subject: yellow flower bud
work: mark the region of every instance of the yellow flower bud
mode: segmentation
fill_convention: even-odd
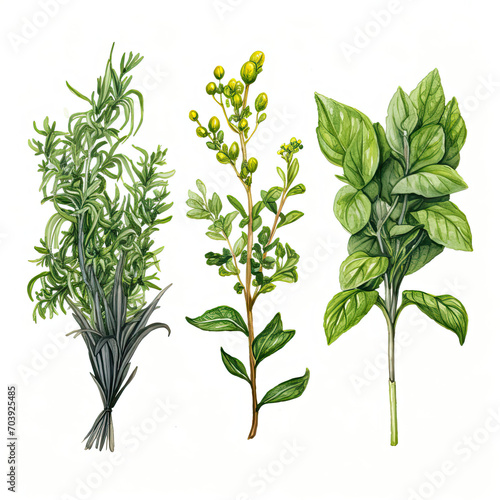
[[[208,126],[210,131],[214,133],[218,131],[220,127],[220,123],[219,119],[215,116],[213,116],[210,120]]]
[[[223,78],[225,73],[224,69],[222,66],[218,66],[214,69],[214,73],[215,78],[219,80]]]
[[[260,72],[265,60],[265,56],[263,52],[261,51],[255,51],[250,57],[250,61],[254,62],[256,64],[259,71]]]
[[[231,91],[234,91],[236,89],[236,85],[237,83],[235,79],[234,78],[232,79],[228,82],[229,89],[230,87]]]
[[[197,136],[202,138],[206,137],[208,134],[206,128],[202,127],[197,127],[196,132]]]
[[[257,64],[252,61],[247,61],[242,67],[240,73],[241,77],[245,84],[249,85],[256,81],[257,75]]]
[[[235,160],[238,158],[240,150],[239,151],[239,146],[237,142],[233,142],[230,148],[228,153],[229,157],[231,160]]]
[[[266,94],[262,93],[257,96],[257,97],[255,101],[255,108],[257,112],[260,112],[266,109],[268,102],[268,98]]]
[[[230,160],[228,156],[224,153],[222,152],[218,152],[216,155],[217,160],[221,163],[224,164],[226,164],[230,162]]]
[[[216,91],[217,86],[216,85],[214,82],[209,82],[211,83],[207,84],[206,89],[207,94],[212,95],[214,95]]]
[[[198,114],[195,110],[191,110],[189,113],[189,119],[192,121],[196,121],[198,118]]]
[[[242,99],[240,95],[239,94],[235,94],[233,98],[233,103],[234,107],[238,108],[241,107],[242,103]]]
[[[248,164],[247,167],[250,172],[253,173],[257,170],[258,165],[258,161],[256,158],[252,157],[248,160]]]
[[[248,126],[248,124],[247,120],[243,118],[239,123],[238,126],[239,130],[241,131],[245,130]]]

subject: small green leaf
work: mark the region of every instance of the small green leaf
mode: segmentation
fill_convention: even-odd
[[[190,200],[194,200],[196,202],[202,207],[204,206],[204,200],[196,193],[190,190],[188,190],[188,196]]]
[[[197,187],[199,192],[204,196],[208,195],[207,194],[207,189],[203,183],[204,182],[199,179],[196,182],[196,187]]]
[[[425,227],[431,239],[437,243],[456,250],[472,251],[472,237],[469,224],[465,215],[460,211],[456,205],[449,201],[437,203],[425,209],[410,213],[416,220]]]
[[[247,381],[249,383],[251,383],[249,378],[247,372],[245,365],[238,359],[226,353],[221,346],[221,355],[224,365],[229,372],[233,375]]]
[[[340,275],[339,279],[342,290],[347,290],[355,288],[364,283],[385,273],[388,266],[388,259],[385,257],[371,257],[365,253],[359,251],[354,253],[344,260],[340,268]]]
[[[224,217],[224,221],[223,228],[225,234],[229,237],[232,231],[232,223],[238,214],[238,212],[237,211],[233,211],[228,214]]]
[[[246,212],[242,204],[234,197],[230,195],[227,195],[227,199],[236,210],[240,213],[242,217],[246,218],[247,216]]]
[[[208,231],[206,234],[208,237],[214,240],[218,240],[223,241],[225,240],[225,238],[222,234],[214,232]]]
[[[211,215],[208,211],[200,209],[193,209],[188,211],[186,215],[190,218],[195,219],[210,219]]]
[[[287,174],[287,184],[288,186],[292,184],[296,177],[299,171],[299,163],[298,161],[295,157],[292,162],[288,167]]]
[[[268,391],[257,406],[257,411],[259,411],[262,406],[266,404],[288,401],[300,397],[306,389],[310,376],[309,368],[308,370],[307,368],[305,374],[301,377],[291,379],[280,384]]]
[[[254,218],[252,224],[252,230],[255,231],[262,225],[262,218],[259,216],[258,216]]]
[[[271,231],[269,227],[265,226],[264,226],[258,236],[258,240],[261,245],[264,246],[268,243]]]
[[[352,234],[359,232],[369,221],[371,210],[371,203],[367,196],[361,191],[349,185],[341,188],[336,195],[334,203],[334,213],[336,217],[345,229]]]
[[[279,175],[283,182],[286,183],[286,178],[285,174],[281,168],[280,167],[276,167]]]
[[[233,250],[236,256],[239,256],[247,245],[247,234],[243,232],[240,238],[235,242]]]
[[[297,185],[293,187],[288,191],[287,196],[292,196],[302,194],[306,192],[306,189],[304,185],[302,184],[297,184]]]
[[[262,360],[276,352],[286,345],[293,337],[296,331],[292,330],[283,330],[283,328],[280,313],[277,313],[265,328],[254,340],[252,347],[253,352],[256,363],[257,366]]]
[[[408,290],[403,292],[403,307],[412,304],[416,305],[422,312],[442,326],[452,331],[457,334],[461,346],[465,341],[468,325],[468,315],[462,303],[457,299],[450,295],[446,295],[434,296],[430,294],[419,291]]]
[[[247,326],[239,312],[232,308],[227,306],[220,306],[207,311],[202,315],[196,318],[190,318],[186,317],[187,322],[202,330],[209,331],[239,331],[248,336],[248,331]]]
[[[277,226],[279,228],[294,222],[300,218],[304,215],[303,213],[299,211],[294,210],[286,214],[280,214],[283,216]]]
[[[210,211],[214,214],[215,218],[218,218],[220,213],[222,209],[222,203],[217,193],[214,193],[211,200],[208,201],[208,207]]]
[[[324,328],[327,339],[329,345],[339,338],[341,335],[360,322],[361,319],[367,314],[378,299],[378,292],[374,291],[364,291],[355,289],[341,292],[335,295],[332,300],[328,303],[324,318]]]

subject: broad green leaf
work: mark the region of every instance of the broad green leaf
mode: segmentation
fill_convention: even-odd
[[[465,123],[461,115],[456,98],[453,98],[446,106],[440,121],[441,126],[444,128],[445,136],[445,153],[441,161],[445,164],[453,168],[457,168],[460,160],[460,151],[465,142],[467,133]]]
[[[367,125],[363,122],[360,129],[347,148],[344,160],[344,174],[351,185],[358,189],[362,189],[373,177],[378,167],[379,159],[379,153],[378,144],[372,124]]]
[[[361,191],[351,186],[343,186],[338,192],[335,198],[334,205],[334,214],[345,229],[352,234],[359,232],[369,221],[371,210],[371,203],[367,196]]]
[[[440,120],[445,108],[445,98],[438,69],[435,69],[426,76],[410,94],[410,98],[417,109],[419,120],[419,126],[422,127],[431,124],[437,124]]]
[[[414,172],[428,165],[436,164],[440,162],[444,155],[445,149],[445,138],[443,128],[439,125],[428,125],[416,131],[410,138],[410,172]]]
[[[278,351],[288,343],[292,339],[295,334],[295,330],[283,330],[283,327],[280,314],[278,312],[271,321],[259,335],[255,339],[252,345],[252,348],[256,363],[257,366],[262,360]]]
[[[186,317],[187,322],[202,330],[209,331],[239,331],[248,336],[248,331],[245,323],[239,312],[232,308],[227,306],[220,306],[207,311],[202,315],[196,318],[190,318]]]
[[[386,121],[387,135],[387,140],[393,150],[404,156],[404,136],[409,137],[417,125],[418,119],[418,113],[409,96],[399,86],[396,92],[390,102]]]
[[[404,224],[401,225],[396,225],[392,227],[389,231],[390,236],[393,237],[397,237],[408,233],[414,230],[419,226],[415,226]]]
[[[371,203],[375,202],[377,198],[378,198],[380,193],[380,189],[379,176],[377,175],[372,178],[372,179],[362,190],[364,194],[368,197]]]
[[[230,195],[226,195],[228,200],[234,208],[236,208],[243,218],[246,218],[247,216],[246,212],[242,204],[234,197]]]
[[[368,233],[366,228],[350,237],[348,243],[348,253],[351,255],[356,252],[362,251],[368,255],[373,257],[382,255],[380,247],[376,237]]]
[[[361,129],[363,124],[366,126],[367,136],[366,146],[369,147],[369,156],[378,162],[378,147],[373,127],[370,120],[364,114],[357,110],[315,92],[315,98],[318,110],[318,120],[317,135],[321,151],[330,162],[336,165],[343,167],[347,150],[358,133]]]
[[[409,258],[410,260],[409,266],[406,272],[406,276],[417,271],[423,267],[443,251],[444,247],[443,246],[433,242],[429,237],[425,237],[419,245],[412,252]]]
[[[328,303],[324,318],[324,328],[328,344],[330,345],[344,333],[357,324],[370,310],[377,300],[378,296],[378,292],[374,291],[364,291],[355,289],[341,292],[335,295],[332,300]]]
[[[257,412],[263,405],[267,404],[288,401],[300,397],[306,389],[310,376],[309,368],[308,370],[307,368],[305,374],[301,377],[291,379],[280,384],[268,391],[257,406]]]
[[[227,370],[233,375],[247,381],[249,383],[251,383],[249,378],[247,372],[245,365],[238,359],[226,353],[221,346],[221,354],[222,360]]]
[[[300,218],[304,215],[303,213],[299,211],[294,210],[286,214],[282,214],[283,216],[277,226],[278,228],[294,222]]]
[[[457,299],[450,295],[444,295],[434,296],[430,294],[419,291],[408,290],[403,292],[403,306],[413,304],[417,306],[422,312],[442,326],[456,333],[462,346],[465,341],[468,325],[468,315],[462,303]]]
[[[363,252],[359,251],[354,253],[344,260],[340,267],[340,274],[339,279],[342,290],[347,290],[355,288],[364,283],[385,273],[388,266],[388,259],[382,256],[376,257],[371,257]]]
[[[449,248],[457,250],[472,251],[472,237],[470,228],[465,215],[460,211],[456,205],[449,201],[438,203],[425,209],[410,213],[416,220],[424,226],[432,240]]]
[[[381,185],[380,195],[381,199],[390,205],[393,203],[392,190],[395,185],[404,177],[404,170],[400,162],[390,157],[381,167],[381,171],[380,175]]]
[[[399,181],[392,190],[392,194],[415,194],[430,198],[446,195],[461,191],[468,187],[460,175],[452,168],[446,165],[430,165],[420,169],[419,171],[404,178]]]

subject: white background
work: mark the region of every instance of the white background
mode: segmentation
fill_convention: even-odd
[[[2,152],[0,229],[3,386],[17,383],[19,396],[19,458],[18,499],[122,498],[232,500],[418,499],[483,500],[499,498],[500,434],[500,420],[497,262],[498,204],[499,11],[493,1],[267,1],[229,0],[185,2],[62,0],[2,2],[1,28],[2,72]],[[113,40],[116,65],[123,51],[139,52],[146,57],[134,74],[146,100],[145,124],[133,142],[152,151],[158,143],[168,147],[168,168],[178,172],[170,181],[174,220],[158,232],[158,243],[163,244],[161,284],[174,283],[154,317],[171,325],[171,337],[159,330],[146,339],[133,360],[140,370],[114,410],[117,452],[84,451],[81,441],[101,407],[83,342],[63,337],[75,325],[69,316],[33,323],[25,285],[38,270],[29,262],[53,208],[39,205],[37,162],[26,142],[33,135],[32,120],[40,123],[47,114],[63,128],[69,115],[83,104],[65,88],[66,80],[88,95],[95,87],[95,78],[102,74]],[[321,325],[326,304],[338,290],[338,266],[346,256],[347,235],[332,214],[332,201],[341,184],[333,175],[340,172],[322,156],[315,137],[316,113],[314,90],[362,110],[374,121],[385,121],[387,105],[399,84],[408,92],[433,68],[438,67],[447,99],[457,96],[469,130],[459,170],[471,188],[453,197],[467,215],[473,232],[474,253],[447,251],[405,282],[405,288],[457,295],[469,310],[469,337],[462,348],[453,332],[440,328],[414,309],[406,309],[399,323],[397,372],[400,445],[390,448],[385,323],[375,307],[361,323],[328,348]],[[252,90],[269,94],[268,120],[256,136],[259,169],[255,181],[255,192],[276,184],[277,148],[293,136],[303,140],[299,181],[307,185],[307,193],[289,203],[307,215],[281,232],[302,257],[297,285],[281,285],[256,306],[258,332],[279,309],[286,327],[298,330],[291,344],[263,364],[258,379],[260,395],[279,382],[311,369],[310,384],[300,400],[263,407],[257,439],[246,441],[250,423],[250,393],[245,383],[228,375],[220,359],[219,346],[246,360],[246,346],[236,335],[201,332],[184,321],[222,303],[243,309],[243,299],[232,291],[233,279],[219,278],[214,267],[206,267],[203,254],[220,246],[205,237],[205,222],[185,218],[187,192],[200,177],[224,199],[227,192],[244,194],[195,133],[187,114],[194,107],[205,122],[219,109],[204,92],[216,64],[223,64],[230,79],[255,49],[266,52],[265,67]]]

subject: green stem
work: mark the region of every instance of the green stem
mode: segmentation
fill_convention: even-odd
[[[386,317],[388,329],[388,357],[389,379],[390,410],[391,422],[391,446],[396,446],[398,442],[397,415],[396,394],[395,365],[395,330],[397,310],[398,286],[393,289],[391,285],[391,289],[387,295],[386,300],[387,313]]]
[[[389,380],[389,396],[390,400],[391,420],[391,446],[396,446],[398,443],[398,435],[397,412],[396,389],[396,382]]]

